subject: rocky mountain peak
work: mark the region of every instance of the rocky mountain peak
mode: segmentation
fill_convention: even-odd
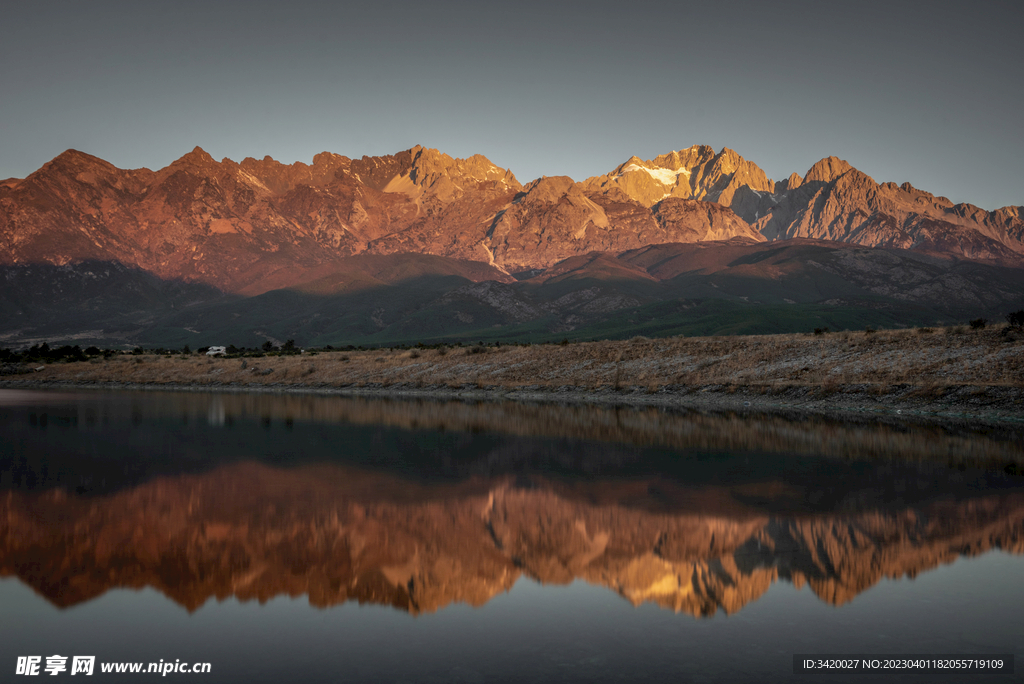
[[[88,168],[117,168],[108,162],[92,155],[73,149],[68,149],[47,162],[37,171],[30,175],[30,177],[43,173],[49,173],[58,172],[71,173],[84,170]]]
[[[803,178],[793,171],[787,179],[777,182],[773,193],[782,193],[794,190],[803,184]]]
[[[849,163],[833,156],[829,156],[820,160],[810,168],[804,178],[804,182],[822,181],[828,183],[853,169]]]
[[[26,186],[46,186],[50,188],[50,192],[59,194],[81,192],[94,195],[102,186],[119,190],[129,189],[137,192],[152,173],[148,169],[122,170],[102,159],[74,149],[69,149],[59,155],[28,176]]]
[[[321,152],[314,156],[312,166],[298,161],[289,165],[283,164],[267,154],[260,161],[248,156],[238,166],[245,172],[256,178],[274,193],[283,194],[300,185],[322,186],[334,180],[339,171],[347,168],[351,161],[346,157],[328,152]]]
[[[327,151],[323,151],[313,156],[313,167],[322,167],[342,163],[348,161],[346,157]],[[269,157],[265,157],[265,159],[269,159]]]
[[[523,187],[522,192],[529,197],[531,201],[540,201],[553,202],[570,192],[576,184],[569,176],[543,176],[539,179],[535,180]]]
[[[171,163],[170,167],[180,167],[185,166],[206,169],[216,166],[218,163],[212,156],[200,147],[196,146],[193,150]]]
[[[614,169],[613,173],[620,175],[625,172],[626,169],[633,166],[640,167],[645,167],[647,163],[635,155],[634,155]]]
[[[717,156],[717,161],[723,169],[727,169],[728,171],[732,171],[739,167],[742,162],[745,161],[738,153],[731,149],[724,146],[721,151]]]
[[[423,191],[444,201],[452,201],[461,197],[475,185],[482,182],[493,182],[510,191],[519,191],[522,187],[510,170],[500,168],[483,155],[477,154],[464,159],[454,158],[435,149],[417,146],[399,155],[408,155],[410,162],[407,174],[409,180]],[[389,182],[390,188],[403,188],[403,184],[393,177]]]
[[[669,197],[702,200],[730,204],[737,191],[745,186],[759,192],[773,192],[774,185],[759,167],[727,148],[716,154],[710,146],[695,145],[688,148],[663,154],[647,162],[633,156],[609,174],[588,179],[581,184],[587,192],[606,194],[615,190],[621,191],[631,199],[648,207]]]
[[[104,160],[76,149],[70,148],[55,157],[50,163],[63,165],[85,163],[97,163],[108,164]]]
[[[694,145],[690,147],[655,157],[651,162],[655,166],[670,169],[684,169],[691,170],[695,167],[700,166],[711,160],[715,157],[715,152],[710,146],[702,145]]]

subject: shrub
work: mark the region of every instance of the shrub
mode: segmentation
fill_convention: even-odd
[[[1024,327],[1024,309],[1007,314],[1006,319],[1011,327],[1020,328]]]
[[[814,335],[819,336],[823,335],[829,332],[829,327],[824,327],[826,328],[815,328],[814,331]]]
[[[970,327],[975,330],[984,329],[987,323],[987,320],[983,318],[978,318],[970,321]]]

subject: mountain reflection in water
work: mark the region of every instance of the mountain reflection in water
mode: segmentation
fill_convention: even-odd
[[[608,588],[635,604],[648,602],[699,617],[740,610],[780,579],[809,587],[821,600],[840,606],[883,578],[908,576],[993,548],[1024,553],[1024,447],[1014,430],[814,419],[501,404],[402,402],[260,395],[97,395],[25,397],[6,391],[0,399],[0,576],[17,576],[57,606],[73,606],[117,587],[153,587],[192,611],[213,597],[266,601],[278,595],[305,596],[322,608],[352,600],[392,605],[416,614],[438,610],[456,601],[481,606],[525,575],[544,583],[565,584],[577,579]]]

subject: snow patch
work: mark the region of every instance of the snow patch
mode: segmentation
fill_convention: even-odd
[[[749,185],[745,187],[757,195],[759,199],[764,199],[766,195],[770,201],[775,205],[779,204],[779,200],[776,194],[765,191],[759,191],[752,188]]]
[[[675,185],[678,181],[679,175],[691,176],[691,172],[684,168],[674,169],[660,168],[652,169],[632,163],[623,168],[621,175],[628,172],[643,171],[647,172],[653,179],[664,185]]]
[[[678,180],[679,175],[684,174],[690,176],[690,171],[683,169],[672,170],[663,168],[653,169],[644,169],[656,180],[666,185],[674,185]]]

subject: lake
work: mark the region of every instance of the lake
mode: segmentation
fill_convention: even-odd
[[[221,682],[524,682],[1018,681],[1011,672],[794,671],[794,656],[954,656],[1003,661],[1024,648],[1024,423],[983,426],[886,415],[851,415],[842,420],[794,414],[676,412],[647,408],[413,401],[278,394],[0,390],[0,671],[13,682],[36,655],[40,677],[50,663],[70,678],[73,656],[95,656],[93,681],[152,681],[157,674],[104,673],[114,663],[155,663],[169,679]],[[173,670],[208,662],[206,674]]]

